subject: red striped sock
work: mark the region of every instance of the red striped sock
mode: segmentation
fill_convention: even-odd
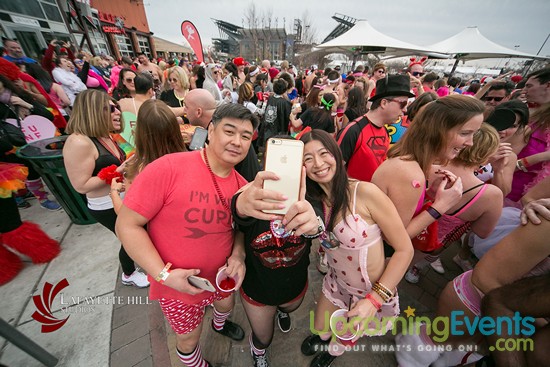
[[[263,355],[266,353],[266,349],[260,349],[255,346],[253,342],[252,332],[249,336],[249,343],[253,354],[259,356]]]
[[[193,352],[189,354],[185,354],[176,349],[177,354],[179,358],[185,366],[190,367],[208,367],[208,363],[203,359],[201,350],[200,345],[197,345]]]
[[[231,312],[231,311],[223,313],[218,311],[214,306],[213,309],[213,327],[218,331],[223,329],[225,322],[229,316]]]

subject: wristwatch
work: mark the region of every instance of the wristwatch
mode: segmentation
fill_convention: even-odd
[[[323,219],[319,216],[317,216],[318,224],[318,228],[317,233],[313,235],[303,234],[302,233],[302,237],[309,239],[313,239],[317,238],[325,231],[325,227]]]

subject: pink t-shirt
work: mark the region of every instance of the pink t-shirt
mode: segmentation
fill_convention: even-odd
[[[147,166],[136,178],[124,199],[124,205],[148,219],[147,229],[150,237],[163,261],[172,263],[172,268],[201,269],[199,276],[209,279],[214,285],[216,272],[226,262],[226,258],[230,256],[233,244],[233,235],[231,214],[222,204],[216,191],[211,174],[203,161],[199,151],[170,154],[162,157]],[[164,298],[180,300],[189,304],[196,304],[212,295],[208,290],[194,296],[180,292],[159,283],[150,277],[150,299]],[[215,177],[224,198],[229,205],[233,194],[247,182],[233,169],[227,178]]]

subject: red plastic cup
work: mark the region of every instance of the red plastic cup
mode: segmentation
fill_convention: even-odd
[[[338,338],[342,345],[348,346],[352,346],[357,342],[352,339],[355,339],[359,333],[359,324],[354,330],[351,319],[348,320],[347,314],[349,310],[343,309],[339,309],[334,311],[330,319],[330,328],[334,335]]]
[[[239,276],[232,277],[228,277],[230,276],[226,273],[227,267],[224,266],[224,267],[219,270],[216,276],[216,284],[219,289],[224,292],[233,292],[236,288],[236,286],[239,280]]]

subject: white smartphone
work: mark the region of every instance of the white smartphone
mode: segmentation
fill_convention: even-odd
[[[200,128],[196,128],[190,143],[189,148],[191,150],[198,150],[202,149],[205,145],[206,140],[208,135],[208,131],[206,129]]]
[[[190,284],[195,287],[198,288],[212,292],[216,292],[216,289],[208,279],[196,276],[189,276],[188,279],[189,284]]]
[[[263,210],[267,213],[278,214],[286,214],[292,204],[298,201],[301,181],[304,144],[299,140],[290,139],[268,138],[267,143],[265,165],[265,170],[276,173],[280,180],[265,180],[263,187],[283,194],[288,197],[284,208],[273,210]]]

